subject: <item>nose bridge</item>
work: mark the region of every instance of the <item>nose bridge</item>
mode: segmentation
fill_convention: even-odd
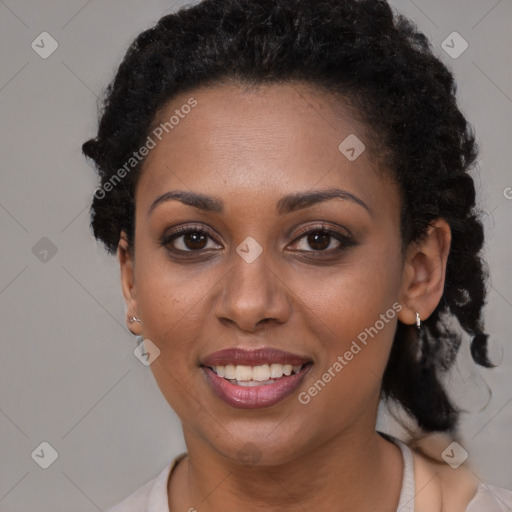
[[[217,306],[217,315],[219,319],[223,318],[231,320],[245,330],[254,330],[259,321],[272,319],[279,323],[285,322],[289,312],[289,303],[285,290],[281,284],[276,272],[270,266],[268,255],[261,252],[255,257],[255,249],[248,240],[247,245],[241,244],[237,249],[237,253],[233,255],[233,263],[224,286],[222,297]],[[249,254],[252,258],[246,258]]]
[[[234,258],[231,278],[233,285],[231,292],[237,297],[243,298],[248,297],[254,297],[254,303],[260,302],[268,304],[270,301],[274,292],[275,282],[275,274],[270,268],[266,257],[261,255],[254,261],[249,263],[238,257]]]

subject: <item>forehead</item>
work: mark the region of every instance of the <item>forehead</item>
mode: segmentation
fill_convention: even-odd
[[[196,89],[176,97],[159,112],[150,135],[156,144],[146,158],[137,192],[137,200],[145,202],[168,189],[192,190],[227,197],[248,194],[268,201],[273,196],[331,186],[340,186],[375,200],[384,193],[389,196],[389,183],[377,168],[364,125],[354,119],[349,108],[322,91],[306,85],[286,83],[246,87],[236,84],[226,84]]]

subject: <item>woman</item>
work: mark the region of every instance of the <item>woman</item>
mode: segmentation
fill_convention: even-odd
[[[471,511],[510,510],[512,493],[480,482],[463,461],[455,440],[458,414],[439,380],[454,360],[464,331],[471,336],[471,353],[477,363],[489,367],[481,311],[486,294],[480,253],[484,231],[475,210],[475,188],[469,172],[477,153],[472,132],[456,104],[453,76],[432,54],[425,37],[381,0],[207,0],[165,17],[134,40],[108,89],[97,136],[84,144],[82,151],[96,163],[101,179],[91,207],[93,233],[119,260],[129,330],[145,340],[140,355],[145,357],[165,398],[181,419],[187,452],[111,511],[401,511]],[[447,434],[450,439],[428,456],[375,429],[380,398],[400,404],[424,433]]]

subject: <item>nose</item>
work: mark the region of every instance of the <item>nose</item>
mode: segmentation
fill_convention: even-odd
[[[291,303],[286,285],[282,281],[275,270],[271,269],[263,254],[249,264],[236,254],[231,270],[225,277],[222,291],[215,305],[215,314],[220,321],[228,325],[237,326],[240,330],[248,332],[256,332],[270,323],[283,324],[289,319]]]

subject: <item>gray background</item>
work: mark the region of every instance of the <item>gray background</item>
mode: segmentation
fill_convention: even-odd
[[[117,261],[96,244],[89,230],[88,206],[97,178],[81,155],[80,145],[95,133],[97,98],[111,78],[132,38],[182,3],[159,0],[56,0],[50,1],[0,0],[0,134],[1,166],[0,211],[1,247],[0,288],[1,341],[0,378],[0,511],[89,512],[106,509],[158,474],[178,452],[185,450],[179,422],[162,397],[150,371],[133,356],[136,340],[126,329]],[[479,369],[467,362],[467,344],[462,347],[459,368],[451,385],[452,393],[469,412],[462,417],[463,444],[480,479],[512,489],[512,391],[511,386],[512,354],[509,325],[512,314],[512,275],[510,271],[512,202],[511,144],[512,94],[512,2],[508,0],[395,0],[391,4],[415,20],[436,47],[437,54],[456,72],[461,107],[477,131],[480,147],[479,203],[483,209],[487,240],[485,253],[492,275],[486,312],[487,327],[494,341],[493,352],[504,360],[496,370]],[[51,56],[44,60],[30,46],[41,32],[48,31],[60,46]],[[45,440],[58,452],[58,457],[48,469],[42,469],[30,455]],[[456,60],[443,51],[442,42],[456,30],[470,45]],[[487,386],[492,390],[492,399],[483,411]],[[384,416],[380,420],[393,431],[393,423]],[[52,241],[57,251],[53,255],[48,240]]]

